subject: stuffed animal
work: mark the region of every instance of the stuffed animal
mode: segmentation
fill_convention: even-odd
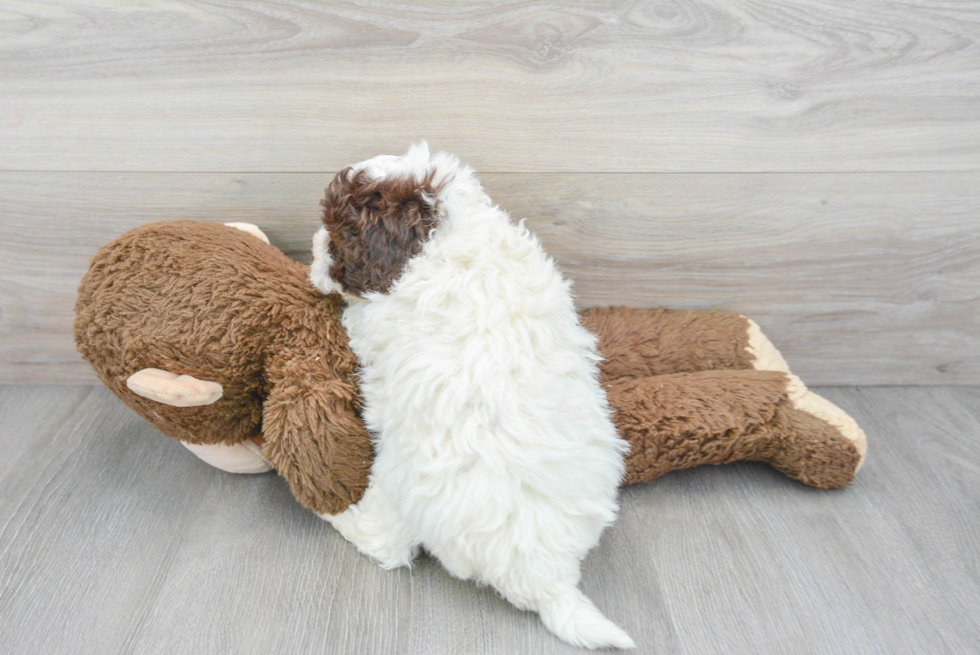
[[[366,489],[373,445],[360,417],[356,362],[340,320],[343,304],[339,295],[319,293],[308,281],[308,268],[286,257],[253,225],[174,221],[136,228],[99,250],[79,288],[74,329],[77,348],[113,394],[166,435],[183,443],[204,459],[234,471],[275,470],[287,480],[296,500],[319,514],[336,515],[358,501]],[[842,488],[852,480],[867,453],[864,433],[846,413],[806,388],[754,322],[738,315],[714,311],[616,308],[592,308],[582,312],[583,324],[597,335],[602,356],[601,375],[619,433],[630,445],[623,484],[641,483],[678,469],[743,460],[765,461],[804,484],[820,488]]]

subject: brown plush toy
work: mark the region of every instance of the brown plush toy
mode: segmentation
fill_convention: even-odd
[[[178,221],[150,224],[133,230],[99,250],[79,287],[74,330],[78,349],[103,381],[126,404],[160,430],[226,470],[262,471],[266,463],[287,479],[297,500],[319,514],[337,514],[358,501],[365,490],[372,457],[371,439],[361,420],[356,377],[358,366],[340,322],[342,298],[323,295],[307,282],[308,268],[284,256],[255,226]],[[866,455],[865,434],[841,409],[806,389],[756,324],[742,316],[713,311],[677,311],[666,309],[593,308],[582,312],[583,323],[598,336],[602,356],[601,374],[620,433],[631,444],[624,485],[648,481],[672,470],[742,460],[762,460],[807,485],[838,489],[851,481]]]

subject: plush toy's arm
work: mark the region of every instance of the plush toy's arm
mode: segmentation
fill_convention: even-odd
[[[320,366],[307,360],[290,363],[264,403],[263,419],[264,457],[289,483],[293,494],[303,505],[319,514],[337,514],[358,501],[366,490],[372,457],[372,449],[370,437],[357,411],[358,399],[353,382],[336,377]]]
[[[741,460],[766,461],[791,477],[811,486],[822,488],[839,488],[851,481],[862,462],[864,453],[864,434],[845,413],[804,388],[800,397],[796,378],[778,371],[728,370],[663,375],[619,380],[606,384],[610,402],[615,411],[614,420],[620,433],[633,447],[627,457],[626,484],[648,481],[668,472],[704,464],[718,464]]]

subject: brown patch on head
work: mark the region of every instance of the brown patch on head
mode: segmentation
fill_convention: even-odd
[[[411,257],[419,254],[430,232],[437,225],[438,211],[435,201],[439,188],[433,184],[433,172],[420,181],[412,178],[371,178],[364,170],[355,172],[350,166],[338,173],[326,190],[325,198],[320,202],[324,209],[322,221],[330,235],[329,252],[333,261],[330,272],[331,278],[342,286],[345,292],[360,296],[368,292],[387,293]]]

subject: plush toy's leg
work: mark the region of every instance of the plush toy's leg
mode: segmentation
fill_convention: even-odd
[[[681,311],[662,308],[636,309],[621,307],[598,307],[582,312],[582,323],[598,337],[600,351],[605,359],[601,366],[602,377],[607,381],[666,374],[712,370],[751,369],[757,356],[750,348],[753,324],[741,315],[715,311]]]
[[[627,458],[626,485],[651,480],[667,472],[709,463],[718,464],[741,460],[766,461],[802,483],[821,488],[839,488],[851,481],[863,459],[863,441],[851,432],[858,427],[847,415],[814,394],[794,388],[798,380],[779,371],[734,370],[665,375],[621,380],[607,385],[610,402],[615,410],[614,419],[621,434],[633,447]]]
[[[833,426],[840,434],[853,443],[860,456],[855,473],[862,467],[867,451],[867,442],[865,433],[848,414],[824,398],[809,390],[799,377],[792,374],[787,363],[781,354],[763,333],[758,325],[750,319],[743,317],[748,323],[748,338],[747,351],[752,357],[752,368],[762,371],[777,371],[786,373],[789,377],[788,387],[790,400],[795,408]]]
[[[860,456],[854,473],[861,469],[867,453],[867,442],[866,435],[853,418],[831,402],[809,390],[797,376],[789,374],[789,397],[794,408],[832,426],[846,439],[851,442]]]
[[[230,222],[223,225],[250,233],[266,243],[270,243],[270,241],[263,231],[253,224],[241,222]]]
[[[851,417],[828,401],[808,390],[799,378],[791,374],[786,361],[754,321],[740,315],[714,311],[682,311],[666,309],[634,309],[615,307],[590,309],[583,312],[583,323],[598,336],[600,350],[606,360],[601,365],[603,381],[606,385],[671,373],[692,373],[702,371],[771,371],[784,373],[789,406],[830,426],[854,447],[859,456],[855,471],[862,465],[867,449],[865,434]],[[705,417],[724,408],[711,406],[709,396]],[[718,397],[740,391],[720,388]]]
[[[262,455],[261,446],[250,439],[236,444],[192,444],[181,441],[180,443],[198,457],[208,464],[223,471],[240,474],[261,474],[272,470]]]
[[[661,308],[639,309],[620,307],[600,307],[582,311],[583,324],[598,336],[600,350],[607,361],[603,365],[603,373],[611,379],[708,370],[747,369],[789,371],[786,361],[755,322],[742,315],[716,311],[684,311]]]

